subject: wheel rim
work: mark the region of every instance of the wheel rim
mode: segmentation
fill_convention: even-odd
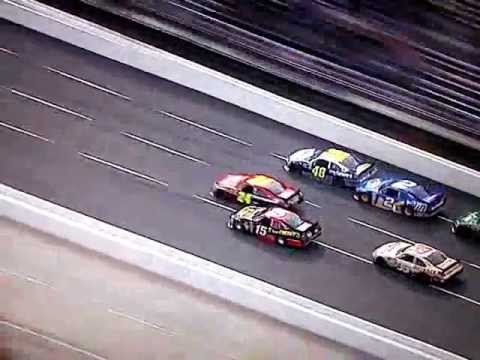
[[[406,209],[405,207],[405,215],[409,216],[413,216],[414,213],[412,209],[407,207]]]
[[[365,203],[367,203],[369,200],[369,196],[366,194],[362,194],[360,197],[361,201]]]

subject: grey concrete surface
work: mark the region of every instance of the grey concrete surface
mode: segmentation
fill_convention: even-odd
[[[476,338],[480,324],[477,319],[480,293],[480,253],[475,242],[456,239],[449,231],[449,222],[439,218],[416,221],[355,203],[346,189],[326,186],[285,174],[281,167],[281,161],[269,155],[271,151],[283,155],[297,148],[330,145],[326,141],[295,130],[212,98],[6,22],[0,22],[0,46],[16,55],[5,52],[0,53],[0,94],[1,122],[51,139],[47,142],[3,126],[0,130],[0,153],[10,154],[1,158],[0,182],[23,191],[248,275],[381,326],[448,350],[468,356],[479,353]],[[369,259],[374,248],[393,239],[378,229],[438,247],[450,255],[471,263],[459,279],[440,290],[431,288],[320,246],[296,252],[268,245],[230,231],[224,225],[228,212],[192,198],[195,193],[207,197],[213,180],[219,174],[245,171],[266,172],[301,186],[308,200],[321,207],[302,206],[300,210],[308,218],[321,220],[325,230],[321,240],[332,247]],[[168,188],[151,185],[130,175],[87,160],[77,154],[86,152],[168,182]],[[452,219],[479,205],[479,199],[448,188],[449,199],[443,215]],[[148,138],[162,145],[207,161],[208,167],[123,137],[122,132],[131,132]],[[93,118],[93,122],[12,93],[10,89],[15,89]],[[205,127],[216,129],[255,145],[245,146],[207,131]],[[405,171],[380,163],[382,168],[392,174],[429,182]],[[81,78],[129,97],[130,102],[81,82]],[[352,218],[376,226],[377,230],[353,223]],[[79,79],[58,75],[47,68],[55,68]]]
[[[194,290],[103,257],[6,219],[0,218],[0,342],[0,359],[168,359],[372,359],[372,357],[338,345]]]

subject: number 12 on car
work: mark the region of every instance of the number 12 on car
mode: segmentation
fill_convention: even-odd
[[[326,175],[326,170],[328,170],[324,167],[319,166],[315,166],[312,171],[312,173],[315,178],[324,179]]]

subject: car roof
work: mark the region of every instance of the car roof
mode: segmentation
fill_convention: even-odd
[[[437,251],[436,249],[424,244],[418,243],[412,246],[408,247],[404,252],[404,254],[406,254],[421,258],[425,258],[433,252]]]
[[[403,190],[409,192],[409,190],[420,185],[419,185],[413,181],[409,180],[401,179],[403,180],[395,180],[392,184],[391,182],[390,187],[396,190]]]
[[[318,158],[324,160],[336,163],[340,163],[346,159],[353,156],[349,153],[342,150],[337,149],[333,148],[328,148],[322,152]]]
[[[266,217],[275,219],[282,220],[289,215],[296,215],[294,212],[287,210],[283,208],[277,207],[272,207],[274,208],[270,208],[265,214]]]
[[[266,175],[262,175],[258,174],[260,175],[253,175],[245,181],[250,185],[264,188],[268,187],[269,184],[274,181],[278,182],[283,185],[284,184],[280,181],[276,179]]]

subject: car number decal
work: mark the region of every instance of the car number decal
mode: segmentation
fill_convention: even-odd
[[[315,178],[324,179],[326,175],[326,168],[321,166],[315,166],[312,171],[312,173]]]
[[[242,191],[238,193],[237,200],[238,202],[243,203],[247,205],[251,204],[252,202],[252,194],[250,194]]]
[[[268,231],[268,227],[263,225],[257,225],[255,230],[256,234],[262,236],[266,236]]]

